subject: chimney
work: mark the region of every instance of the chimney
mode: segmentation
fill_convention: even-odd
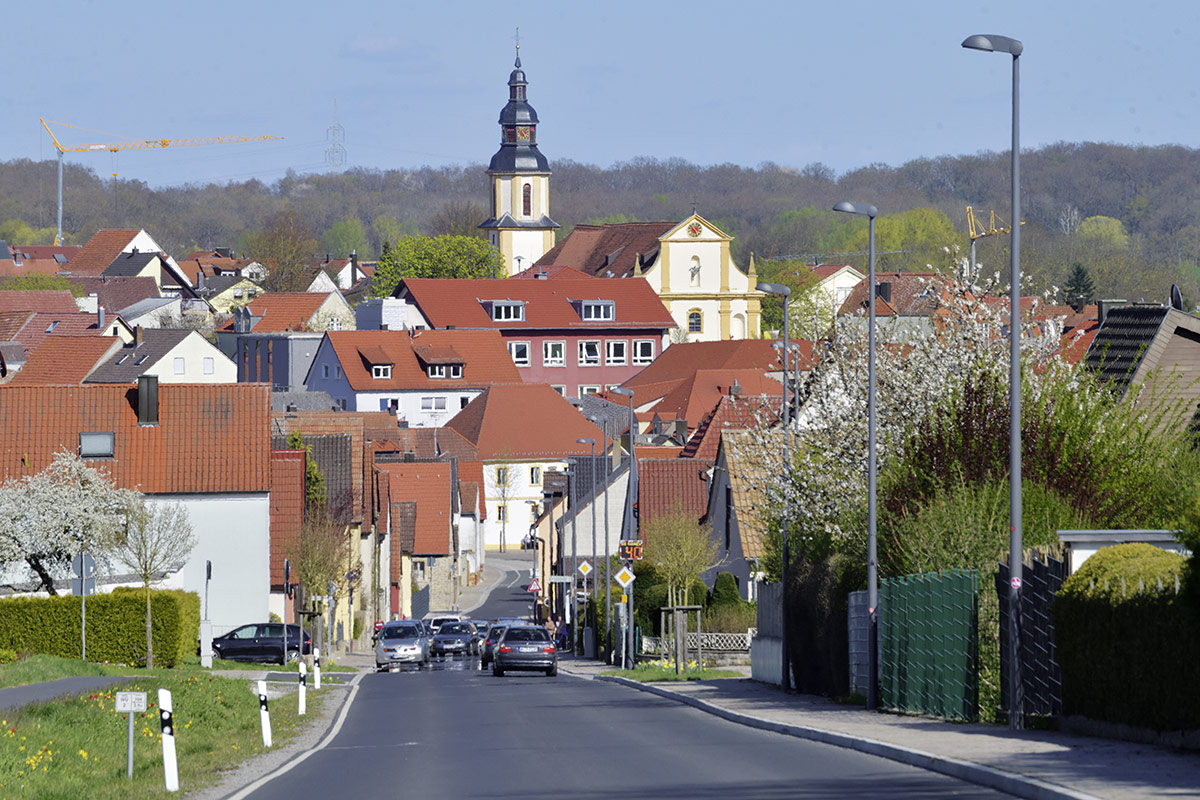
[[[1103,325],[1108,315],[1112,308],[1118,305],[1122,305],[1128,302],[1122,299],[1105,299],[1103,300],[1097,300],[1098,314],[1098,321],[1100,325]]]
[[[285,412],[289,413],[293,413],[297,412],[297,406],[294,402],[290,402],[286,404]]]
[[[356,252],[356,248],[351,252],[350,259],[350,287],[353,287],[357,281],[358,275],[358,261]]]
[[[137,401],[138,415],[138,424],[142,426],[157,426],[159,421],[158,380],[157,376],[147,375],[140,375],[138,379]]]
[[[728,392],[729,396],[734,397],[741,397],[742,393],[742,388],[735,378],[732,385],[729,387]]]
[[[403,461],[406,463],[411,463],[415,462],[415,454],[410,451],[406,451],[403,455]]]
[[[143,344],[144,340],[144,333],[143,326],[139,325],[134,328],[134,346],[137,347]]]
[[[878,282],[876,288],[876,296],[885,302],[891,303],[892,293],[892,285],[890,281]]]
[[[398,429],[408,429],[409,425],[406,418],[400,418],[397,423]]]
[[[204,289],[204,284],[205,278],[203,270],[198,270],[197,273],[196,289]]]
[[[104,307],[100,305],[97,312],[98,328],[103,329],[106,325],[106,311]]]

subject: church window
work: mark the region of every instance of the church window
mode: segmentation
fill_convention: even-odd
[[[523,215],[527,217],[532,215],[532,209],[531,184],[525,183],[523,187]]]
[[[693,287],[700,287],[700,261],[697,255],[691,258],[691,265],[689,271],[690,285]]]
[[[688,312],[688,333],[702,333],[702,315],[701,311],[697,309],[693,309]]]

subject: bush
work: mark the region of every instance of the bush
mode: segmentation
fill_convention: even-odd
[[[7,649],[0,649],[0,663],[12,663],[18,660],[18,654],[15,650]]]
[[[1061,587],[1052,609],[1058,657],[1062,673],[1064,713],[1162,731],[1200,729],[1200,697],[1194,689],[1200,679],[1200,620],[1176,589],[1185,563],[1182,557],[1147,544],[1128,544],[1104,548],[1094,555]]]
[[[152,590],[152,616],[155,612],[153,596],[159,594],[173,596],[180,602],[179,652],[173,664],[196,652],[199,646],[199,626],[201,614],[200,599],[197,593],[175,589],[173,590]],[[143,634],[142,639],[144,643],[144,587],[116,587],[113,591],[114,595],[134,594],[141,599],[143,610]],[[162,655],[159,651],[156,639],[155,648],[156,666],[171,666],[166,663],[159,663]]]
[[[73,595],[47,598],[27,597],[0,600],[0,648],[78,659],[81,653],[81,598]],[[87,639],[89,660],[139,664],[145,659],[145,596],[132,592],[89,596],[87,604]],[[152,630],[157,666],[171,667],[180,659],[181,603],[175,592],[152,592]]]
[[[865,564],[836,552],[819,559],[810,559],[803,553],[796,559],[790,574],[790,585],[787,590],[790,659],[794,670],[796,691],[831,696],[847,695],[849,685],[849,648],[847,618],[849,593],[865,584]]]
[[[740,633],[745,633],[748,629],[756,627],[757,622],[756,613],[756,604],[743,602],[733,606],[713,606],[706,611],[703,618],[703,630],[707,632]]]
[[[708,599],[709,608],[716,608],[728,606],[736,607],[743,602],[735,578],[731,573],[723,571],[716,576],[711,594]]]

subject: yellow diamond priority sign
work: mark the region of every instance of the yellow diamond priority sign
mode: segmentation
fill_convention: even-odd
[[[627,567],[622,567],[622,569],[616,573],[614,577],[622,587],[627,589],[635,579],[634,573]]]
[[[578,565],[578,570],[585,578],[589,575],[593,568],[589,562],[585,560]]]

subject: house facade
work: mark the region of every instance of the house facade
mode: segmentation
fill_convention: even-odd
[[[237,367],[231,360],[199,333],[191,330],[164,328],[139,328],[134,331],[134,340],[121,348],[87,377],[86,383],[135,383],[141,375],[154,375],[160,383],[223,384],[237,383]]]

